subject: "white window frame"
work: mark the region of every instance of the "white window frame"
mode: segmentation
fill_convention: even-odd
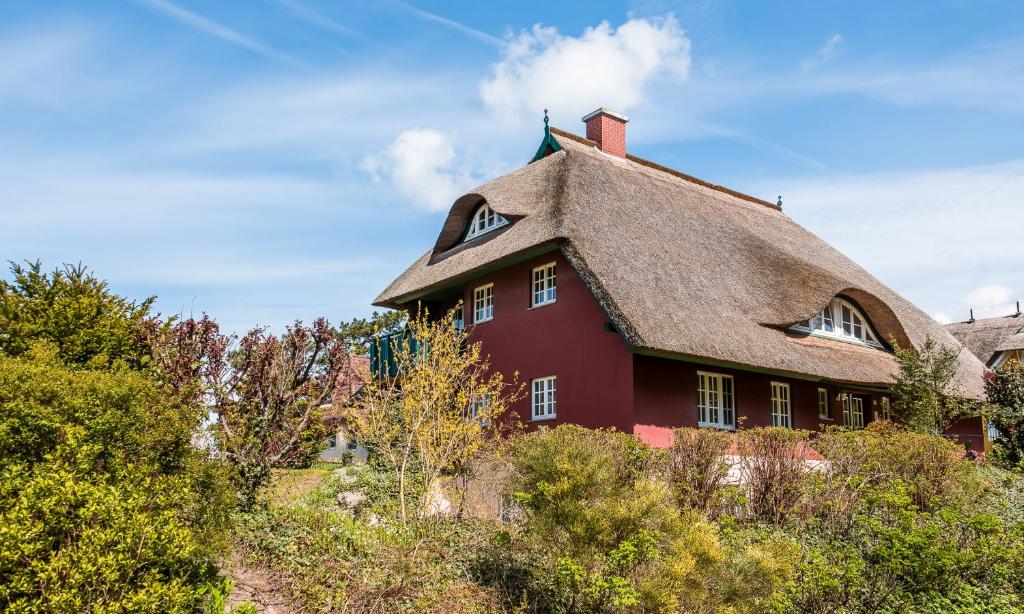
[[[556,376],[547,376],[531,380],[531,421],[537,421],[552,420],[557,417],[557,380]]]
[[[551,262],[532,269],[531,276],[531,308],[538,307],[555,303],[557,298],[556,273],[556,262]]]
[[[792,415],[791,389],[789,383],[777,382],[772,381],[771,384],[771,396],[772,422],[773,426],[789,428],[793,428]]]
[[[735,428],[735,382],[732,376],[717,373],[698,371],[697,399],[698,409],[698,426],[731,430]]]
[[[795,325],[791,328],[798,331],[805,332],[813,336],[823,337],[880,349],[884,349],[867,318],[859,308],[843,298],[836,297],[817,314],[808,321]]]
[[[888,397],[882,397],[880,403],[881,408],[880,411],[881,419],[888,421],[892,421],[891,402]]]
[[[843,399],[843,427],[860,429],[864,428],[864,414],[863,399],[844,392]]]
[[[486,202],[475,211],[471,220],[464,239],[467,241],[502,227],[508,224],[508,219],[495,212]]]
[[[476,324],[489,321],[493,319],[493,282],[485,285],[474,288],[473,297],[473,313],[474,317],[473,322]]]
[[[819,419],[832,420],[832,410],[828,390],[825,388],[817,388],[818,400],[818,415]]]

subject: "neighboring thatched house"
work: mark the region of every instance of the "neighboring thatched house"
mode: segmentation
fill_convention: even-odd
[[[947,325],[947,330],[986,365],[992,368],[996,368],[1013,360],[1024,365],[1024,317],[1018,308],[1017,313],[1011,315],[959,322]]]
[[[340,372],[331,405],[324,408],[324,421],[331,433],[319,455],[320,460],[335,462],[344,462],[350,460],[365,461],[368,452],[350,434],[344,425],[343,412],[348,403],[361,389],[370,376],[370,359],[365,356],[350,356],[347,368]]]
[[[626,118],[601,109],[585,117],[588,139],[546,126],[544,140],[532,163],[469,191],[454,202],[434,246],[387,287],[374,304],[408,310],[421,301],[437,314],[464,302],[459,318],[508,380],[515,371],[528,386],[528,396],[514,408],[533,425],[568,422],[633,432],[654,445],[668,445],[674,427],[701,426],[727,429],[765,425],[815,429],[834,423],[858,427],[888,414],[891,382],[898,369],[890,344],[919,345],[929,336],[962,352],[957,384],[967,396],[982,397],[984,366],[933,319],[789,217],[776,205],[626,154]],[[984,446],[981,420],[960,423],[952,432],[978,451]]]

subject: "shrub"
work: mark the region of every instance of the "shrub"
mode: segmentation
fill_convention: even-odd
[[[681,428],[674,431],[673,443],[668,452],[668,477],[680,505],[685,508],[693,509],[707,515],[716,515],[723,502],[723,492],[730,465],[725,457],[734,441],[732,433],[710,429]]]
[[[727,539],[694,512],[681,513],[671,490],[658,471],[662,458],[632,435],[565,425],[552,430],[543,429],[511,441],[508,456],[513,469],[509,487],[523,507],[522,522],[503,535],[487,560],[485,578],[498,583],[509,607],[519,605],[518,598],[532,609],[547,611],[748,611],[762,602],[793,568],[784,539],[757,538],[736,532]]]
[[[1024,556],[1024,526],[1011,498],[1013,483],[1003,483],[1003,475],[964,459],[961,448],[941,437],[907,431],[887,423],[859,431],[828,430],[814,444],[828,458],[829,466],[816,473],[809,497],[819,503],[811,508],[816,513],[796,527],[804,549],[796,579],[775,597],[779,611],[934,611],[958,603],[968,611],[1019,612],[1022,582],[1015,570]],[[986,608],[971,609],[972,605],[985,604]]]
[[[188,445],[199,418],[195,410],[166,397],[147,375],[115,364],[109,371],[72,370],[61,364],[55,346],[38,344],[18,358],[0,357],[0,518],[0,600],[13,611],[87,611],[91,610],[164,611],[192,609],[204,603],[207,585],[216,579],[215,559],[221,550],[226,522],[225,476]]]
[[[137,303],[111,293],[106,282],[96,278],[83,266],[66,265],[49,273],[43,272],[41,263],[37,261],[21,265],[10,263],[11,281],[0,280],[0,352],[9,356],[18,356],[28,351],[37,342],[48,342],[54,345],[61,361],[73,365],[107,366],[117,360],[137,366],[143,365],[148,352],[137,332],[140,325],[150,317],[150,310],[155,297]]]
[[[816,440],[815,446],[829,461],[828,469],[824,473],[828,487],[820,501],[844,502],[841,511],[848,515],[852,502],[867,487],[891,489],[898,483],[909,492],[914,504],[924,511],[929,511],[941,505],[949,505],[974,494],[964,480],[964,474],[972,466],[964,460],[963,448],[942,437],[908,431],[890,423],[871,423],[866,430],[856,431],[833,429],[826,432]]]
[[[996,442],[1001,450],[1001,455],[1009,466],[1017,466],[1024,465],[1024,366],[1016,362],[1011,362],[986,375],[986,389],[989,403],[993,405],[992,423],[996,426],[999,434]]]
[[[777,427],[740,430],[738,434],[737,451],[741,457],[740,464],[741,479],[747,495],[748,512],[754,517],[777,524],[783,523],[801,502],[808,479],[810,449],[807,432]]]

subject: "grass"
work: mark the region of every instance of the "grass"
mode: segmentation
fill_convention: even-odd
[[[312,492],[327,478],[335,467],[330,465],[316,465],[310,468],[296,469],[277,469],[273,471],[272,483],[265,496],[268,504],[272,507],[284,507],[298,500]]]

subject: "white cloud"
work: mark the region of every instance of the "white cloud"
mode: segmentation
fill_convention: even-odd
[[[366,157],[360,167],[371,174],[375,180],[386,180],[405,198],[413,205],[433,211],[442,211],[449,208],[461,189],[467,186],[471,178],[468,172],[453,165],[456,157],[454,149],[448,137],[442,132],[432,129],[415,128],[402,132],[389,147],[378,154]]]
[[[944,312],[937,312],[932,314],[932,318],[939,323],[944,325],[953,322],[952,318]]]
[[[658,19],[631,19],[615,29],[607,21],[585,30],[580,37],[563,36],[556,28],[538,25],[509,39],[500,60],[493,68],[493,75],[480,83],[480,93],[486,105],[506,117],[514,117],[524,112],[534,116],[546,107],[562,116],[579,116],[601,106],[624,112],[645,102],[645,90],[658,76],[684,81],[688,76],[691,63],[690,42],[674,17],[670,14]]]
[[[834,33],[826,42],[823,46],[816,50],[814,54],[804,59],[801,63],[801,67],[804,72],[809,72],[821,65],[829,62],[833,60],[839,52],[845,43],[844,38],[838,33]]]
[[[1024,159],[1000,164],[950,169],[832,177],[824,179],[785,181],[756,188],[753,193],[771,197],[783,194],[786,213],[921,306],[964,320],[966,312],[959,300],[981,284],[1015,288],[1024,287],[1024,242],[1019,240],[1019,228],[1024,227],[1024,210],[1019,205],[1024,197]],[[1003,295],[987,297],[1008,301]]]

